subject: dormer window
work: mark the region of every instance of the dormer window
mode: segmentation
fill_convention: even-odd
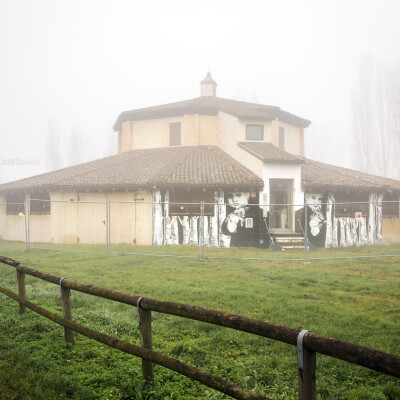
[[[262,125],[250,124],[246,124],[246,140],[263,140],[264,138],[264,126]]]
[[[170,146],[181,145],[181,124],[180,122],[176,122],[174,123],[170,123],[169,126],[169,144]]]

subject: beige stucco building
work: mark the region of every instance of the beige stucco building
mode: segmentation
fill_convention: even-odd
[[[29,241],[39,243],[103,244],[108,243],[136,245],[185,244],[199,245],[200,235],[208,246],[245,246],[266,247],[274,237],[302,236],[306,228],[310,240],[321,246],[347,246],[365,244],[400,242],[399,204],[400,182],[308,160],[304,155],[304,134],[310,122],[277,107],[220,98],[216,96],[216,84],[209,72],[201,84],[201,96],[193,99],[121,113],[114,126],[118,139],[118,155],[18,181],[0,185],[0,236],[3,240],[25,241],[29,230]],[[22,214],[29,214],[28,228]],[[307,219],[304,209],[305,200],[308,205]]]

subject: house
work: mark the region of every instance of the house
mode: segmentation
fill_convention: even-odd
[[[197,245],[201,239],[205,245],[226,247],[233,246],[267,247],[274,236],[302,235],[306,228],[311,242],[328,247],[400,242],[399,198],[400,182],[310,160],[304,156],[304,132],[311,122],[276,107],[220,98],[216,96],[217,85],[209,72],[201,84],[201,97],[188,100],[124,112],[117,117],[114,128],[118,135],[118,154],[95,161],[0,185],[0,235],[3,240],[25,240],[25,228],[9,229],[22,223],[18,213],[29,213],[30,242],[102,244],[106,241],[134,245],[188,244]]]

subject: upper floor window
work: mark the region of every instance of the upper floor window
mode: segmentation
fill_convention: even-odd
[[[25,194],[23,193],[7,193],[6,196],[6,214],[14,214],[18,215],[20,212],[24,213],[25,211],[25,204],[24,206],[25,198]]]
[[[279,127],[279,148],[284,149],[285,147],[285,129],[283,127]]]
[[[181,145],[181,124],[180,122],[176,122],[174,123],[170,123],[169,126],[169,144],[170,146],[177,145]]]
[[[40,193],[32,193],[30,196],[30,213],[33,214],[50,214],[51,212],[51,206],[50,197],[48,192],[44,192]]]
[[[246,124],[246,140],[263,140],[264,138],[264,126],[262,125],[248,124]]]

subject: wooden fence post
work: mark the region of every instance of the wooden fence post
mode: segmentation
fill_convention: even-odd
[[[62,286],[62,282],[64,278],[63,277],[60,281],[60,288],[62,301],[62,305],[63,317],[68,320],[72,320],[72,315],[71,302],[70,298],[71,294],[70,289]],[[64,328],[64,333],[65,341],[71,343],[75,342],[74,341],[74,337],[73,332],[72,330],[68,328]]]
[[[298,356],[298,365],[299,387],[299,400],[316,400],[316,382],[315,377],[316,357],[316,353],[307,349],[307,348],[303,346],[303,339],[305,335],[308,331],[302,330],[298,336],[297,342]]]
[[[147,349],[152,350],[152,343],[151,320],[151,311],[145,310],[140,307],[140,298],[137,304],[139,320],[140,337],[141,341],[141,346]],[[154,367],[153,362],[148,360],[142,359],[142,370],[144,379],[148,380],[154,383]]]
[[[17,271],[18,293],[18,295],[24,299],[25,300],[26,299],[25,282],[25,273],[21,272],[18,269]],[[19,307],[19,313],[21,314],[25,313],[26,308],[25,307],[24,305],[20,304]]]

